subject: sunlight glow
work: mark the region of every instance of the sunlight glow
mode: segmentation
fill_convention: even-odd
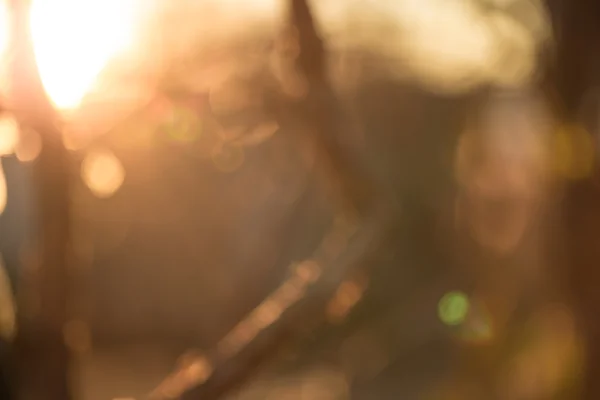
[[[93,88],[96,79],[109,61],[131,47],[133,41],[135,20],[138,0],[32,0],[30,19],[33,45],[42,81],[49,96],[59,109],[72,109],[77,107],[87,92]]]

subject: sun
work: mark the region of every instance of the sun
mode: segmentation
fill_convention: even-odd
[[[46,91],[53,102],[59,109],[72,109],[77,107],[87,92],[93,89],[97,77],[111,59],[129,50],[133,44],[136,17],[140,0],[32,0],[30,14],[30,21],[32,41],[41,79]]]

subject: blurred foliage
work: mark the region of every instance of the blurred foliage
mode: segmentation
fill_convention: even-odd
[[[167,343],[176,354],[191,352],[153,394],[167,398],[235,371],[238,361],[275,338],[277,330],[297,333],[263,365],[252,368],[256,376],[231,398],[344,398],[519,399],[572,399],[584,351],[561,285],[550,271],[555,261],[548,248],[556,211],[552,196],[563,181],[588,177],[596,161],[589,137],[580,128],[556,129],[548,109],[537,97],[539,54],[552,44],[543,4],[535,0],[475,1],[409,0],[376,2],[339,0],[311,3],[327,46],[327,67],[341,128],[331,142],[372,180],[376,207],[364,216],[346,215],[332,195],[349,172],[326,175],[319,142],[308,131],[315,126],[306,96],[315,90],[295,62],[299,52],[298,33],[286,26],[281,6],[269,1],[165,2],[149,21],[144,43],[132,59],[107,68],[76,113],[63,113],[65,142],[73,157],[72,174],[77,180],[72,192],[75,296],[64,336],[85,376],[109,381],[91,360],[116,343]],[[133,395],[151,391],[146,381]],[[144,364],[143,357],[135,354],[133,364]],[[159,363],[175,363],[171,354]]]

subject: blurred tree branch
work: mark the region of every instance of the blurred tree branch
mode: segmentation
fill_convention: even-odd
[[[231,358],[223,359],[217,354],[209,355],[215,357],[215,369],[207,380],[187,392],[183,398],[217,399],[241,385],[251,376],[259,372],[262,365],[271,361],[280,349],[307,330],[323,322],[326,305],[342,280],[363,267],[364,260],[373,256],[373,243],[381,240],[381,215],[377,214],[374,188],[357,162],[342,145],[344,129],[351,129],[344,125],[343,111],[328,81],[325,62],[326,49],[318,33],[307,0],[291,0],[290,4],[292,36],[298,47],[295,60],[297,71],[307,82],[307,92],[298,98],[283,97],[270,103],[282,125],[302,126],[300,141],[308,141],[308,146],[317,153],[317,172],[322,173],[325,186],[331,188],[343,215],[352,219],[357,217],[364,221],[363,234],[354,239],[354,245],[348,245],[352,250],[330,261],[336,265],[323,265],[325,277],[309,293],[305,293],[300,302],[294,305],[271,326],[262,332],[238,353]],[[186,372],[185,368],[168,379],[184,379]],[[154,394],[161,399],[160,388]]]

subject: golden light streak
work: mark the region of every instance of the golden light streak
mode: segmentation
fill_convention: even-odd
[[[136,15],[140,9],[139,0],[32,0],[30,17],[32,40],[42,82],[49,96],[59,109],[72,109],[78,106],[87,92],[94,88],[95,80],[110,60],[130,49],[133,43]]]

